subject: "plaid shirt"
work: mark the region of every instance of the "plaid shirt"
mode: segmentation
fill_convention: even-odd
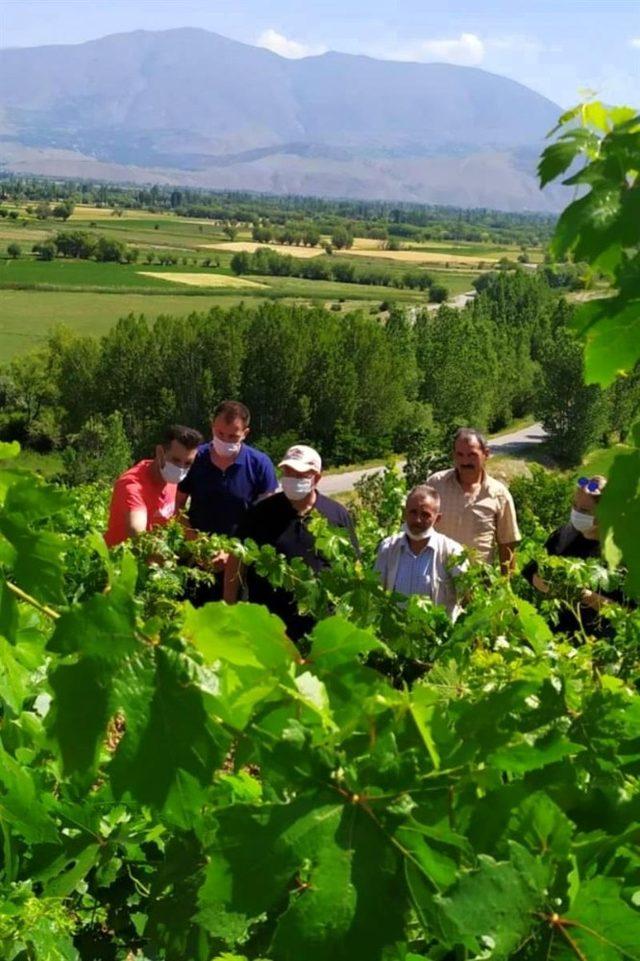
[[[456,469],[452,468],[432,474],[425,482],[437,490],[441,499],[440,509],[442,516],[436,527],[438,531],[469,548],[475,550],[482,561],[491,562],[495,556],[497,544],[513,544],[521,539],[513,500],[509,491],[503,483],[484,473],[479,489],[474,493],[465,493],[458,480]]]

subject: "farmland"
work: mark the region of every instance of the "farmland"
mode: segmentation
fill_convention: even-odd
[[[174,283],[185,284],[189,286],[211,288],[255,288],[268,289],[266,284],[260,283],[222,274],[208,272],[190,273],[179,271],[165,272],[141,271],[139,275]]]
[[[145,313],[151,320],[162,314],[205,312],[213,306],[229,307],[248,297],[255,304],[264,299],[328,306],[342,312],[363,307],[368,310],[383,300],[425,306],[429,298],[420,290],[382,288],[375,284],[306,279],[299,277],[248,275],[240,279],[229,268],[233,254],[262,247],[251,239],[250,226],[239,224],[234,241],[229,239],[220,223],[161,212],[115,210],[91,205],[77,205],[68,221],[60,223],[39,220],[23,206],[15,219],[0,219],[0,350],[7,359],[42,343],[51,329],[62,323],[81,333],[105,333],[122,315]],[[313,247],[273,243],[267,245],[283,255],[326,262],[348,261],[356,267],[382,268],[399,279],[405,270],[427,267],[434,283],[445,286],[452,297],[470,290],[478,272],[478,258],[484,247],[477,245],[464,256],[465,244],[448,245],[432,242],[427,250],[380,250],[380,241],[356,237],[352,249],[335,252],[331,259],[320,244]],[[31,251],[31,247],[80,230],[92,236],[116,240],[137,253],[137,263],[118,263],[58,256],[51,260],[38,259]],[[489,245],[496,257],[518,249]],[[5,252],[13,246],[19,249],[18,255],[10,256]]]

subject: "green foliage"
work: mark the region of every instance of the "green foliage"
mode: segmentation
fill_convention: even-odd
[[[409,489],[419,484],[423,484],[430,475],[437,471],[451,467],[451,454],[450,447],[441,431],[428,427],[414,430],[409,437],[406,446],[406,459],[404,470],[407,485]]]
[[[151,544],[164,544],[164,564],[183,549],[203,560],[225,542],[203,538],[190,547],[173,525],[109,553],[90,532],[95,491],[62,492],[16,469],[3,475],[0,502],[0,708],[0,812],[4,837],[0,859],[0,942],[3,956],[18,961],[88,961],[137,957],[166,961],[341,959],[352,961],[412,961],[468,955],[497,961],[580,956],[608,961],[632,958],[640,937],[640,918],[634,896],[640,871],[636,845],[639,642],[637,615],[629,614],[608,647],[612,673],[595,668],[594,651],[552,636],[544,620],[499,577],[480,570],[470,573],[467,614],[454,626],[426,601],[403,604],[383,591],[340,534],[314,521],[317,544],[333,563],[318,579],[302,564],[287,565],[267,548],[227,543],[273,581],[295,591],[299,606],[320,618],[304,658],[288,639],[279,620],[256,606],[213,604],[197,610],[154,591],[152,584],[162,566],[144,561]],[[409,690],[391,670],[394,684],[371,665],[388,666],[405,644],[422,653],[422,679]],[[360,531],[396,524],[403,483],[391,474],[376,520],[361,509]],[[70,576],[83,551],[92,554],[102,576],[83,569]],[[43,554],[30,546],[45,534],[54,539]],[[635,624],[635,648],[627,644]]]
[[[551,245],[557,255],[571,254],[608,278],[614,290],[614,295],[584,304],[577,310],[572,325],[585,342],[586,381],[607,386],[620,374],[627,375],[633,371],[640,356],[640,184],[640,115],[629,107],[607,108],[599,102],[581,104],[561,117],[559,127],[565,128],[557,143],[547,148],[540,164],[541,181],[546,183],[563,173],[574,161],[583,160],[576,173],[566,182],[584,187],[587,191],[566,209],[560,219]],[[606,553],[611,562],[619,563],[622,555],[629,570],[628,589],[640,597],[640,551],[637,538],[640,533],[640,493],[637,486],[640,473],[640,437],[636,428],[634,438],[636,450],[615,456],[610,474],[611,481],[603,497],[599,513],[605,534]]]
[[[89,419],[71,440],[63,455],[66,474],[73,484],[86,484],[102,480],[111,481],[131,465],[132,459],[131,449],[124,431],[122,416],[118,410],[105,417],[95,416]]]
[[[536,463],[530,465],[528,474],[515,477],[510,481],[509,488],[514,500],[519,525],[523,536],[541,539],[545,531],[548,533],[567,522],[571,499],[575,485],[575,479],[562,474],[551,472]]]
[[[607,427],[607,411],[602,389],[596,385],[585,385],[583,379],[583,354],[581,346],[566,328],[557,327],[551,336],[542,343],[538,354],[541,367],[534,405],[534,413],[542,422],[550,437],[548,442],[550,451],[557,463],[566,467],[573,467],[579,464],[589,448],[595,445],[605,434]]]
[[[640,357],[640,329],[637,325],[640,314],[640,250],[638,225],[640,221],[640,184],[637,161],[640,154],[640,117],[632,108],[620,107],[608,109],[598,102],[581,105],[563,115],[558,126],[582,125],[562,132],[557,143],[547,148],[540,163],[540,176],[543,185],[561,174],[578,159],[584,160],[578,171],[564,182],[586,188],[586,192],[566,208],[560,219],[552,243],[552,250],[558,257],[571,254],[575,260],[587,263],[591,269],[605,275],[617,290],[616,296],[583,304],[576,313],[574,327],[584,338],[587,382],[609,385],[620,372],[631,370]]]

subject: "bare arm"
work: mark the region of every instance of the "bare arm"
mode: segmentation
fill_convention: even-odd
[[[127,537],[133,537],[147,530],[147,510],[143,507],[128,510],[126,521]]]

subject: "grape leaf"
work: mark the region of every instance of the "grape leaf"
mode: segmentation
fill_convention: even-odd
[[[462,875],[453,888],[445,895],[436,895],[434,901],[441,918],[445,942],[450,948],[463,947],[475,952],[491,950],[490,957],[496,961],[506,959],[524,941],[532,926],[534,912],[541,906],[545,898],[544,884],[546,876],[537,870],[533,859],[524,859],[516,846],[511,847],[520,862],[508,861],[498,862],[486,855],[478,856],[479,867]]]
[[[215,770],[221,766],[231,739],[214,728],[204,709],[203,696],[185,659],[176,652],[159,647],[141,652],[126,662],[116,676],[111,697],[111,710],[123,715],[126,730],[108,770],[116,798],[133,798],[140,804],[150,804],[164,812],[165,817],[184,828],[191,827],[199,817],[204,797],[203,788],[211,784]]]
[[[218,812],[218,843],[210,848],[206,880],[199,893],[200,920],[213,934],[223,937],[230,946],[243,939],[251,926],[268,911],[275,925],[272,950],[267,952],[280,961],[292,961],[301,957],[322,961],[328,957],[347,961],[358,955],[376,961],[386,946],[401,938],[404,903],[398,874],[399,861],[394,849],[368,814],[360,806],[325,792],[318,792],[284,804],[259,807],[239,806]]]
[[[534,743],[530,743],[522,739],[518,742],[507,745],[490,754],[486,762],[494,767],[511,774],[522,774],[559,761],[566,757],[575,755],[585,750],[584,746],[572,742],[554,730],[548,735],[538,740]]]
[[[581,883],[574,901],[561,920],[566,934],[564,938],[557,933],[554,948],[555,956],[566,961],[582,956],[591,961],[636,961],[640,958],[640,912],[629,906],[620,896],[621,883],[614,878],[598,877]],[[581,956],[570,943],[569,938],[582,954]]]
[[[0,516],[0,531],[14,548],[15,554],[12,564],[13,569],[11,575],[17,585],[40,601],[47,603],[62,603],[64,599],[63,585],[64,577],[63,556],[65,541],[61,536],[49,531],[32,532],[21,520],[15,520],[3,512]]]
[[[640,565],[631,565],[630,560],[635,556],[640,536],[640,448],[636,447],[628,453],[620,453],[616,455],[609,472],[609,479],[598,508],[598,518],[604,533],[605,552],[609,560],[619,564],[621,554],[623,560],[629,559],[629,569],[625,584],[626,591],[635,598],[640,598]],[[615,546],[612,554],[612,546],[608,535],[612,535]],[[640,423],[635,430],[635,434],[640,434]]]
[[[56,826],[39,796],[39,790],[29,770],[12,757],[0,745],[0,818],[9,825],[11,831],[18,832],[28,843],[48,842],[57,844],[58,836]]]
[[[0,698],[16,715],[20,712],[23,702],[29,691],[28,681],[29,683],[30,671],[20,662],[19,651],[4,638],[0,634]]]

